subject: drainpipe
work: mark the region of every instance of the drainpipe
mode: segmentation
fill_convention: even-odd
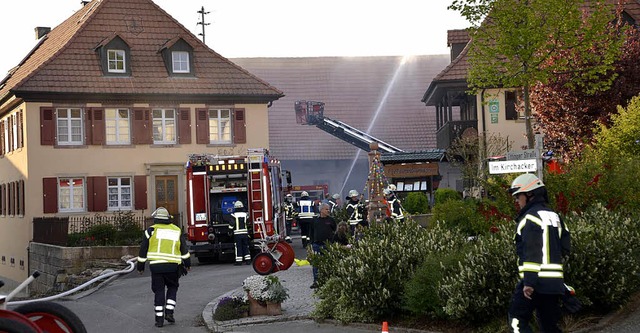
[[[485,93],[486,89],[482,89],[481,94],[481,108],[482,130],[482,150],[483,154],[482,156],[481,163],[485,163],[487,155],[486,144],[486,127],[485,106]],[[482,168],[483,166],[484,165],[479,166]]]

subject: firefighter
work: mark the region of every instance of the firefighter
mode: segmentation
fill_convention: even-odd
[[[238,266],[242,264],[243,260],[247,266],[251,263],[251,257],[249,247],[248,224],[248,216],[242,202],[238,200],[234,204],[234,213],[231,214],[233,224],[228,227],[233,230],[235,246],[235,261],[234,265]]]
[[[520,209],[516,221],[517,225],[515,239],[516,251],[518,256],[519,274],[521,279],[518,283],[512,295],[508,316],[510,330],[514,332],[531,332],[529,322],[532,318],[534,310],[541,332],[561,332],[558,326],[561,315],[559,301],[565,290],[563,275],[563,256],[569,255],[570,247],[570,235],[565,225],[558,215],[547,206],[548,198],[546,189],[542,181],[532,174],[523,174],[516,178],[509,189]]]
[[[348,221],[352,235],[355,235],[357,225],[365,226],[368,224],[364,218],[365,216],[365,209],[364,205],[360,201],[360,194],[355,190],[350,190],[346,199],[348,201],[345,206],[347,211]]]
[[[337,202],[340,197],[341,196],[337,193],[336,193],[332,195],[332,197],[328,200],[327,204],[328,202],[330,209],[330,214],[333,215],[334,215],[335,211],[335,209],[338,205],[338,202]]]
[[[152,214],[155,224],[146,230],[140,248],[137,263],[137,270],[142,274],[145,268],[145,264],[148,260],[151,273],[151,286],[154,293],[155,327],[162,327],[165,319],[170,323],[175,323],[174,314],[180,275],[186,275],[186,271],[191,268],[190,254],[187,247],[186,238],[179,227],[171,223],[171,217],[165,207],[159,207]]]
[[[301,193],[301,197],[298,203],[298,220],[300,227],[301,236],[303,248],[306,248],[309,243],[310,237],[309,232],[311,223],[313,219],[316,215],[316,210],[315,206],[313,202],[310,198],[308,192],[304,191]]]
[[[297,219],[298,211],[297,204],[293,202],[293,197],[290,193],[285,196],[284,210],[285,208],[285,223],[286,231],[285,242],[292,243],[291,235],[292,233],[292,226],[296,217]]]
[[[389,188],[385,188],[383,191],[384,196],[388,206],[389,217],[396,222],[404,222],[403,210],[400,202],[393,191]]]

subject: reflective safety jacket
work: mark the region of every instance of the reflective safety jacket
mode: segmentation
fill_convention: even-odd
[[[310,219],[316,216],[314,209],[313,203],[314,202],[309,199],[300,199],[298,203],[299,207],[299,211],[298,216],[301,219]]]
[[[297,217],[298,213],[294,204],[295,203],[289,202],[285,202],[284,206],[285,212],[285,217],[286,221],[291,221],[295,218]]]
[[[330,214],[334,214],[335,206],[336,208],[337,204],[336,199],[329,199],[328,202],[327,202],[330,208]]]
[[[148,260],[151,266],[161,264],[181,264],[183,260],[190,258],[190,254],[186,249],[186,245],[181,242],[182,234],[181,229],[177,226],[173,224],[165,224],[157,223],[145,231],[146,242],[143,241],[143,246],[141,246],[138,262],[143,263]]]
[[[234,230],[234,234],[238,235],[243,234],[248,234],[247,223],[247,218],[248,214],[245,212],[236,212],[230,215],[235,219],[235,226],[230,226],[230,228]]]
[[[349,200],[349,201],[346,206],[347,215],[349,216],[348,221],[349,225],[356,225],[361,222],[363,221],[364,207],[359,201],[357,201]]]
[[[398,197],[393,196],[391,200],[388,201],[389,208],[391,216],[394,220],[399,221],[403,220],[405,218],[404,217],[401,205],[399,199],[396,198]]]
[[[515,237],[516,249],[519,259],[519,274],[525,285],[533,287],[535,292],[543,294],[564,294],[565,290],[564,283],[562,256],[570,253],[570,234],[564,223],[557,214],[546,206],[542,198],[534,197],[521,211],[516,219],[517,225]]]

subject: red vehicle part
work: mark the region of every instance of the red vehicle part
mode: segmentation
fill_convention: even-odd
[[[19,313],[13,311],[5,310],[0,310],[0,332],[19,333],[43,333],[44,331],[31,321],[25,316]],[[56,332],[62,332],[61,330]]]
[[[261,275],[267,275],[271,274],[274,270],[275,265],[274,260],[270,253],[264,252],[255,256],[252,264],[255,272]]]
[[[78,333],[86,333],[87,331],[81,320],[77,315],[67,308],[59,304],[51,302],[36,302],[32,303],[28,303],[17,307],[14,311],[21,314],[40,328],[43,332],[54,333],[65,333],[69,332]]]

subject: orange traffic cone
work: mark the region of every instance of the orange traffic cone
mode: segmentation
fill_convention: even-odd
[[[382,329],[381,333],[389,333],[388,328],[388,324],[386,321],[382,323]]]

